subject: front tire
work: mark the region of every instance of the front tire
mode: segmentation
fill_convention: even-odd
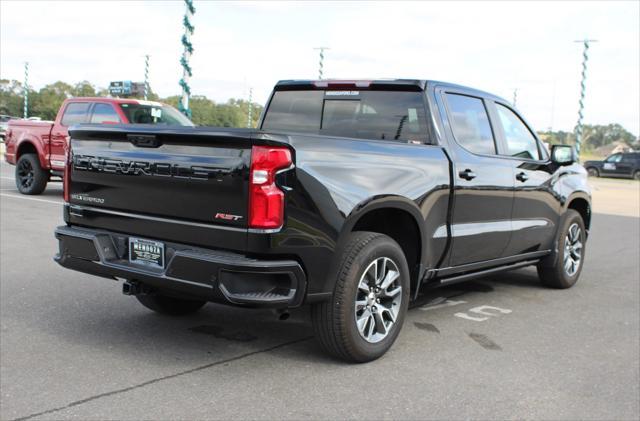
[[[350,234],[343,252],[342,261],[338,269],[337,278],[332,299],[326,302],[315,304],[311,311],[315,334],[321,345],[331,355],[350,362],[368,362],[381,357],[394,343],[401,329],[407,311],[409,299],[409,270],[403,251],[394,240],[383,234],[368,232],[355,232]]]
[[[17,162],[15,170],[15,180],[17,188],[21,194],[30,195],[40,195],[45,189],[49,178],[47,171],[41,168],[37,155],[29,153],[21,156]]]
[[[569,209],[566,213],[560,229],[554,253],[539,263],[537,268],[539,277],[542,283],[547,286],[560,289],[564,289],[572,287],[577,281],[579,277],[583,266],[585,253],[586,233],[584,222],[580,214],[573,209]]]
[[[206,301],[194,300],[188,300],[171,297],[156,293],[148,294],[136,295],[137,300],[145,307],[158,313],[173,316],[180,316],[194,313],[201,309],[206,303]]]

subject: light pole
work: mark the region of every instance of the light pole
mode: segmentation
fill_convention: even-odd
[[[323,79],[324,55],[324,51],[331,49],[328,47],[316,47],[318,48],[314,48],[314,50],[319,50],[319,64],[318,77],[321,81]]]
[[[195,10],[192,0],[185,0],[186,11],[183,19],[184,33],[181,39],[182,44],[184,48],[180,63],[183,69],[183,75],[179,82],[179,83],[182,88],[182,95],[179,110],[189,117],[191,117],[191,110],[189,107],[189,99],[191,91],[189,84],[189,79],[192,75],[192,70],[189,64],[189,60],[193,52],[193,47],[190,40],[195,28],[191,23]]]
[[[581,87],[579,103],[578,118],[576,129],[576,139],[575,146],[578,156],[580,153],[581,145],[582,141],[583,127],[583,118],[584,102],[586,90],[586,76],[588,56],[588,51],[591,42],[597,42],[597,40],[586,39],[582,40],[577,40],[573,42],[578,42],[583,44],[582,76],[580,85]]]

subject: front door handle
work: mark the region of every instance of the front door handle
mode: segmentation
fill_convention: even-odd
[[[477,176],[476,175],[473,171],[469,169],[465,169],[464,171],[460,171],[459,173],[459,177],[466,180],[471,180],[475,178]]]
[[[522,172],[516,175],[516,179],[522,182],[528,181],[529,177],[526,173]]]

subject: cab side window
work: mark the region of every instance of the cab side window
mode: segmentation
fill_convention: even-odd
[[[507,146],[507,155],[520,158],[536,160],[540,160],[541,157],[537,142],[535,137],[521,119],[510,109],[500,104],[496,103],[496,107],[501,125],[502,125]]]
[[[64,112],[61,122],[62,126],[70,126],[86,122],[86,120],[90,104],[91,103],[85,102],[72,102],[67,105]]]
[[[612,163],[617,163],[621,161],[622,157],[622,155],[620,154],[616,154],[609,156],[605,161],[605,162]]]
[[[101,103],[96,103],[93,109],[93,113],[90,122],[93,123],[120,123],[120,118],[111,104]]]
[[[446,97],[453,133],[456,140],[462,147],[471,152],[479,154],[496,154],[496,148],[493,134],[486,109],[482,100],[478,98],[464,95],[447,93]]]

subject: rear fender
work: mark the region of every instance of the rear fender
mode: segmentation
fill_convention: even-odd
[[[385,196],[378,196],[364,201],[358,204],[346,218],[339,235],[335,253],[331,265],[331,269],[328,273],[333,274],[338,273],[339,268],[343,255],[343,251],[350,235],[361,220],[375,210],[388,209],[397,210],[405,212],[413,218],[419,231],[420,251],[420,255],[418,259],[421,264],[425,260],[426,240],[426,235],[424,229],[424,219],[420,210],[414,202],[407,198],[400,196],[387,195]],[[412,262],[408,262],[412,275],[412,291],[417,284],[417,280],[422,278],[424,270],[424,265],[420,264],[417,268]],[[325,291],[332,291],[334,286],[335,279],[331,278],[326,280]]]
[[[32,136],[25,135],[19,139],[15,144],[15,162],[17,162],[24,153],[32,152],[34,149],[40,163],[41,168],[48,169],[48,164],[45,158],[45,153],[42,146],[42,142],[37,140]]]

